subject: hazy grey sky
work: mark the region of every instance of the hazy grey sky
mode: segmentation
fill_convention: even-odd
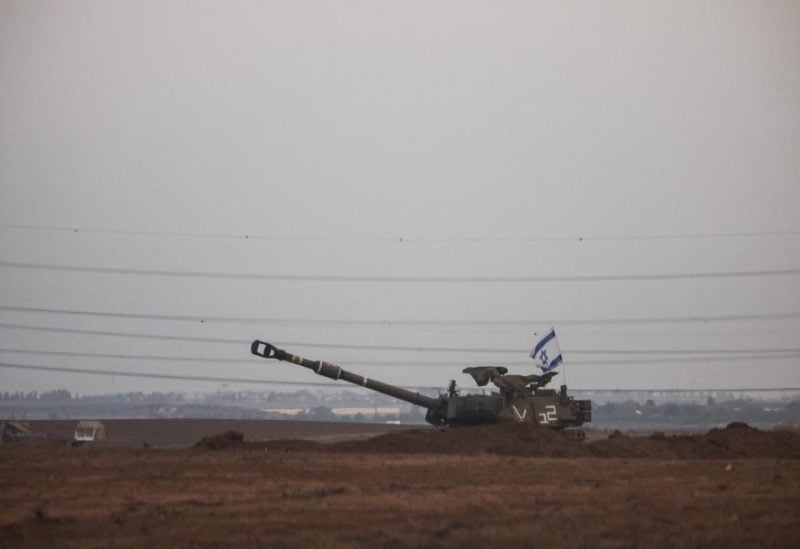
[[[292,343],[286,350],[355,367],[351,369],[391,382],[444,386],[451,376],[469,386],[464,365],[506,363],[523,372],[535,332],[556,325],[571,387],[800,387],[800,319],[582,324],[567,321],[745,316],[800,312],[800,276],[793,274],[690,279],[475,282],[262,280],[42,270],[8,266],[8,262],[124,269],[311,276],[442,277],[576,277],[769,271],[800,269],[800,9],[799,2],[354,2],[5,2],[0,3],[0,225],[0,306],[150,315],[301,320],[275,324],[227,323],[47,314],[0,309],[0,349],[248,359],[248,346],[22,330],[17,325]],[[0,352],[0,363],[277,380],[322,381],[307,371],[265,362],[210,364]],[[0,390],[66,388],[83,393],[134,390],[214,390],[220,385],[0,368]],[[794,349],[788,356],[681,361],[686,355],[604,355],[581,350]],[[431,353],[305,347],[299,343],[506,349],[520,353]],[[514,326],[458,325],[454,321],[498,322],[531,321]],[[441,324],[383,324],[379,321],[437,322]],[[423,366],[378,365],[419,361]],[[375,320],[375,325],[336,323]]]

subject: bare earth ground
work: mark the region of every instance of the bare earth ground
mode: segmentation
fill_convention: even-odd
[[[360,423],[339,423],[307,421],[233,420],[211,419],[170,419],[148,420],[124,419],[126,420],[103,420],[110,439],[106,444],[116,446],[127,446],[141,448],[146,444],[152,447],[190,447],[203,437],[211,436],[229,430],[235,430],[242,433],[248,440],[266,440],[280,438],[311,439],[324,441],[351,437],[372,436],[395,430],[409,429],[408,426]],[[41,420],[28,422],[34,433],[35,443],[50,442],[54,443],[71,441],[77,421],[71,420],[56,420],[50,421]]]
[[[647,547],[651,546],[800,547],[800,435],[767,433],[740,426],[700,435],[681,437],[622,437],[582,444],[549,431],[500,427],[396,432],[368,440],[350,440],[329,444],[301,441],[244,442],[234,435],[212,437],[196,448],[153,449],[86,445],[77,449],[51,439],[0,447],[0,546],[140,547],[225,545],[252,546],[536,546]],[[341,424],[328,424],[328,433],[287,421],[310,439],[340,434]],[[358,427],[343,427],[347,438],[358,434]],[[373,431],[386,431],[386,426],[372,426]]]

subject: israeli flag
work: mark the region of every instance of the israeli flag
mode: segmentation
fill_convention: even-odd
[[[537,343],[529,355],[536,361],[543,372],[548,372],[556,368],[562,361],[562,355],[556,337],[554,328],[551,328],[549,332]]]

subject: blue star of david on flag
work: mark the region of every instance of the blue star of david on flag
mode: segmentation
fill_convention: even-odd
[[[536,344],[532,350],[530,355],[542,370],[544,372],[548,372],[556,368],[562,361],[561,352],[556,337],[554,328],[551,328],[549,332],[542,337]]]

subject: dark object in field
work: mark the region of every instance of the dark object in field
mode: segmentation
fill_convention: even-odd
[[[450,382],[447,393],[434,398],[364,377],[347,371],[336,365],[321,361],[313,361],[291,354],[268,343],[257,340],[251,344],[251,352],[258,356],[289,362],[312,370],[319,375],[336,380],[340,379],[427,408],[426,421],[434,426],[450,426],[510,422],[536,424],[556,429],[578,426],[591,420],[591,400],[574,400],[568,395],[566,385],[562,385],[559,391],[544,388],[556,373],[552,372],[540,376],[507,375],[507,368],[499,366],[471,367],[462,371],[472,376],[480,387],[491,381],[498,388],[498,392],[480,395],[460,395],[456,389],[455,380]]]
[[[0,422],[0,444],[5,443],[14,443],[31,436],[32,432],[27,422],[10,420],[6,421]]]
[[[245,446],[244,437],[242,433],[230,430],[218,435],[204,438],[195,444],[195,448],[199,448],[213,450],[219,450]]]

